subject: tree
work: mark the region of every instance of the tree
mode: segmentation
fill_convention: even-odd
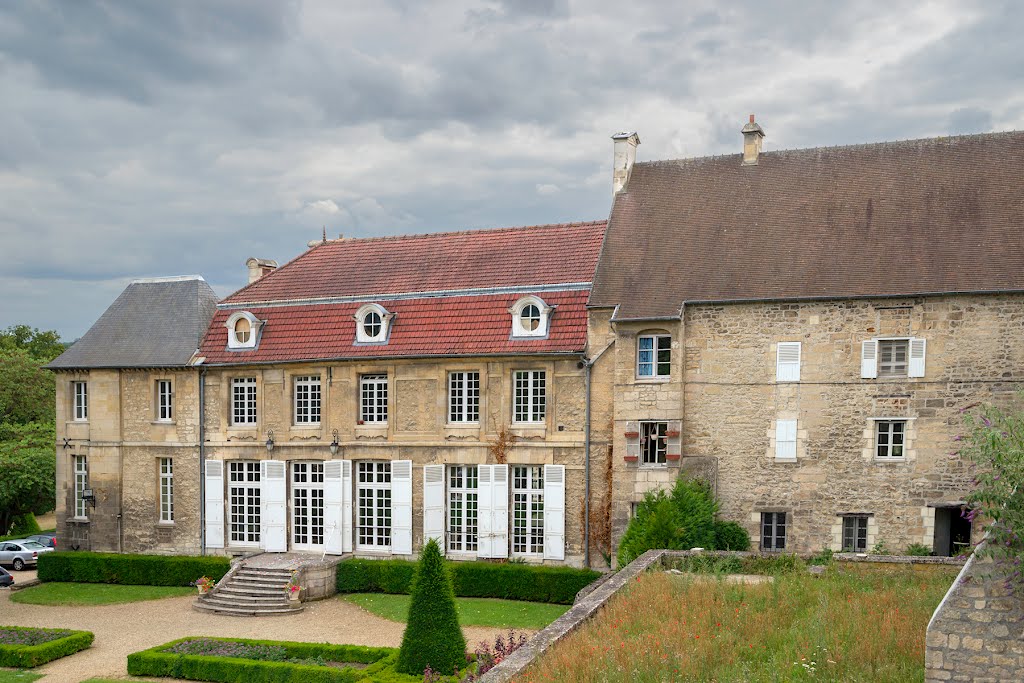
[[[7,351],[0,351],[0,423],[25,424],[36,422],[55,422],[55,384],[53,374],[41,367],[47,361],[31,356],[25,349],[15,348]]]
[[[62,353],[68,347],[60,339],[59,334],[55,331],[41,331],[23,324],[11,326],[0,332],[0,351],[24,350],[31,356],[45,362],[52,360]]]
[[[0,490],[0,535],[7,534],[16,518],[27,513],[45,512],[53,509],[55,500],[55,435],[53,423],[36,423],[21,425],[0,425]]]
[[[439,548],[435,540],[431,539],[424,548],[413,580],[408,618],[396,666],[397,671],[415,676],[422,676],[427,667],[436,672],[459,670],[466,665],[466,643],[458,621],[452,584]]]

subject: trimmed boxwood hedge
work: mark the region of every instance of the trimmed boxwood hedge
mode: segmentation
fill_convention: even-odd
[[[220,556],[172,556],[99,553],[80,551],[57,551],[39,554],[38,563],[38,578],[45,582],[70,582],[165,586],[187,586],[201,576],[209,576],[218,581],[230,568],[229,558]]]
[[[69,635],[37,645],[0,644],[0,667],[25,668],[32,668],[75,653],[90,647],[94,638],[94,634],[87,631],[69,631],[65,629],[44,629],[20,627],[3,627],[1,628],[31,631],[68,631]]]
[[[204,636],[194,636],[180,639],[129,655],[127,667],[129,675],[166,677],[224,683],[376,683],[422,683],[422,676],[406,676],[393,671],[398,649],[280,641],[221,638],[211,638]],[[312,659],[319,656],[332,661],[356,662],[370,665],[363,669],[341,668],[218,656],[178,654],[165,651],[179,643],[197,638],[257,645],[284,647],[289,658]]]
[[[495,598],[559,604],[572,604],[577,593],[599,577],[601,573],[591,570],[509,563],[471,562],[446,562],[456,596]],[[376,592],[398,594],[409,594],[416,562],[402,560],[373,560],[354,559],[341,562],[337,567],[337,589],[339,593]]]

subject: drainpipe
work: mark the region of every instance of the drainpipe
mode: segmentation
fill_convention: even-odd
[[[201,555],[206,555],[205,512],[205,377],[207,370],[205,366],[200,370],[199,377],[199,480],[200,502],[199,510],[200,524],[200,535]]]
[[[591,384],[592,368],[594,364],[614,343],[614,339],[591,359],[582,355],[578,365],[585,370],[585,478],[585,499],[584,542],[585,567],[590,568],[590,489],[591,451],[591,407],[592,403],[591,390]]]

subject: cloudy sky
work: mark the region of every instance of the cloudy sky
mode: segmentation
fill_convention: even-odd
[[[222,296],[244,284],[247,256],[291,260],[326,226],[328,235],[365,236],[605,218],[610,198],[612,132],[638,130],[641,160],[740,152],[740,128],[751,112],[765,128],[767,150],[1024,129],[1024,19],[1012,2],[825,2],[713,2],[517,0],[486,2],[215,0],[86,1],[0,3],[0,328],[19,322],[59,331],[67,340],[79,337],[132,278],[201,273]]]

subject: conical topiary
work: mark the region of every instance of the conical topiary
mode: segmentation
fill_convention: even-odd
[[[413,580],[408,618],[396,666],[397,671],[416,676],[421,676],[428,665],[434,671],[447,673],[465,666],[466,643],[458,621],[452,584],[436,541],[431,539],[424,548]]]

